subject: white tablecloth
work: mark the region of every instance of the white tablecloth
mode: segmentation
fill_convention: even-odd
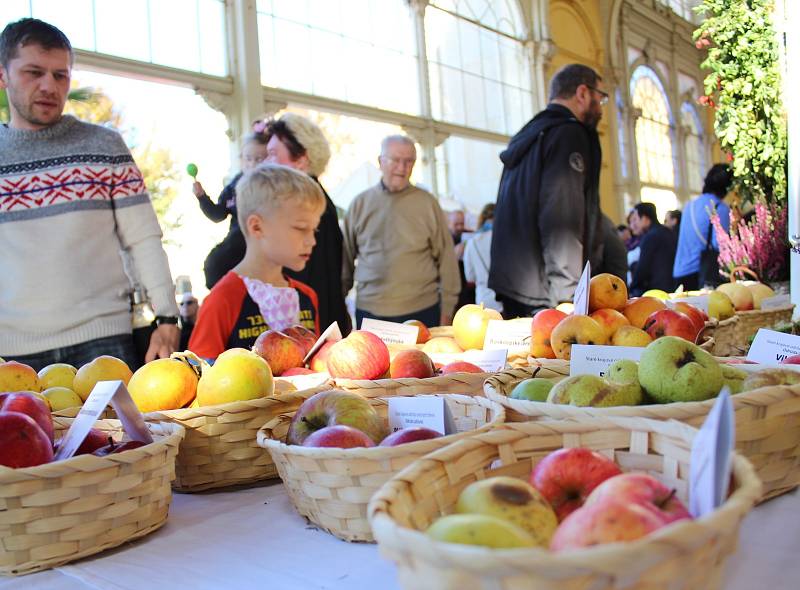
[[[158,531],[138,541],[58,569],[15,578],[0,578],[0,590],[129,590],[185,588],[193,590],[232,588],[269,588],[273,590],[330,590],[345,589],[398,590],[393,564],[381,558],[375,545],[343,542],[310,526],[295,513],[280,483],[226,492],[195,494],[175,494],[167,523]],[[726,590],[797,590],[800,586],[800,494],[796,491],[757,507],[747,518],[741,531],[739,552],[729,560]]]

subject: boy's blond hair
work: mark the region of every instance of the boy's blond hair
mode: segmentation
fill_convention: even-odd
[[[262,164],[243,175],[236,185],[237,218],[242,232],[247,235],[246,222],[249,216],[254,214],[269,215],[270,211],[281,204],[291,201],[322,212],[326,205],[325,197],[319,185],[305,173],[278,164]]]

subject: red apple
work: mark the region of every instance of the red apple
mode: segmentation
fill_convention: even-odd
[[[546,309],[538,312],[534,315],[532,321],[531,356],[538,358],[556,359],[556,357],[551,346],[551,334],[556,325],[568,315],[558,309]]]
[[[12,468],[29,467],[51,462],[53,458],[53,450],[52,441],[35,420],[25,413],[10,411],[0,411],[0,464]]]
[[[123,442],[115,442],[109,435],[107,438],[108,444],[95,450],[91,454],[101,457],[119,453],[144,446],[148,443],[146,443],[141,441],[131,440]]]
[[[628,300],[625,307],[622,312],[628,320],[632,326],[642,329],[648,317],[653,313],[659,310],[666,309],[666,304],[662,301],[654,297],[646,296],[634,298]]]
[[[419,320],[413,319],[402,322],[407,325],[416,325],[419,329],[416,344],[425,344],[431,338],[431,334],[428,328],[424,323]]]
[[[54,440],[54,429],[51,412],[50,408],[46,402],[32,392],[18,392],[9,394],[4,397],[0,406],[0,411],[20,412],[29,416],[38,424],[49,438],[52,444]]]
[[[89,454],[102,447],[108,444],[108,435],[106,432],[96,428],[91,428],[89,432],[77,449],[75,455]]]
[[[707,314],[700,309],[692,305],[685,302],[677,302],[674,307],[675,310],[688,316],[692,320],[693,324],[697,330],[698,334],[705,326],[706,321],[709,319]]]
[[[287,444],[303,444],[306,438],[319,429],[340,424],[352,427],[366,433],[376,445],[386,436],[387,430],[384,421],[369,402],[363,397],[355,393],[333,390],[329,390],[316,394],[304,401],[293,417],[289,427],[286,440]]]
[[[781,364],[800,364],[800,355],[791,355],[793,356],[789,356],[781,361]]]
[[[389,435],[381,442],[379,446],[388,447],[404,444],[421,440],[427,440],[443,436],[441,433],[426,427],[409,427],[397,431]]]
[[[602,483],[593,491],[585,502],[585,506],[617,500],[627,504],[636,504],[650,510],[666,524],[679,520],[692,518],[685,506],[675,495],[675,490],[666,486],[653,476],[645,473],[624,473],[610,478]]]
[[[311,370],[316,373],[323,372],[327,372],[327,360],[330,350],[334,343],[331,341],[325,341],[311,358],[308,363]]]
[[[304,346],[297,340],[277,330],[267,330],[259,335],[253,346],[253,351],[268,362],[274,376],[281,376],[288,368],[303,366],[303,360],[306,354]]]
[[[312,370],[304,367],[293,367],[283,372],[281,376],[286,377],[292,376],[314,374]]]
[[[643,328],[654,340],[663,336],[673,336],[680,337],[694,343],[698,334],[698,330],[692,320],[686,315],[680,312],[670,309],[664,309],[655,312],[648,317]]]
[[[370,437],[359,429],[349,426],[340,424],[322,428],[310,434],[303,443],[303,446],[310,447],[326,447],[343,448],[374,447],[375,444]]]
[[[331,347],[327,362],[328,373],[335,378],[360,379],[376,379],[381,377],[388,371],[390,364],[390,357],[388,349],[382,340],[375,334],[361,330],[355,330],[344,339],[337,342]]]
[[[301,325],[295,325],[283,330],[284,334],[300,342],[304,349],[303,356],[304,358],[306,356],[316,342],[317,338],[315,332]]]
[[[583,448],[568,448],[552,452],[536,465],[530,477],[530,483],[542,493],[554,509],[560,522],[572,512],[581,507],[592,491],[605,480],[622,473],[616,463],[599,453]]]
[[[398,352],[390,364],[390,378],[394,379],[399,378],[426,378],[433,377],[435,373],[434,365],[429,356],[420,350],[403,350]]]
[[[607,543],[630,541],[638,539],[663,526],[661,519],[650,510],[640,505],[627,503],[617,500],[612,500],[581,507],[573,512],[560,524],[551,540],[550,549],[557,552]]]
[[[454,361],[442,367],[440,371],[441,375],[456,373],[482,373],[486,371],[471,363],[464,361]]]

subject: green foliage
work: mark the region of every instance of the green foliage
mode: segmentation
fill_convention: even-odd
[[[787,170],[788,148],[786,117],[781,98],[782,86],[779,57],[781,50],[772,24],[774,0],[704,0],[697,10],[707,18],[694,34],[697,48],[709,50],[702,67],[710,71],[705,80],[705,94],[699,102],[715,109],[715,131],[723,150],[731,154],[737,192],[746,201],[769,200],[785,200],[787,195]]]

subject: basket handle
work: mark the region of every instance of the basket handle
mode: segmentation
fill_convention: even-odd
[[[743,277],[749,275],[754,279],[759,282],[761,282],[759,276],[751,269],[745,266],[734,266],[729,274],[731,283],[736,282],[736,274],[741,273]]]

